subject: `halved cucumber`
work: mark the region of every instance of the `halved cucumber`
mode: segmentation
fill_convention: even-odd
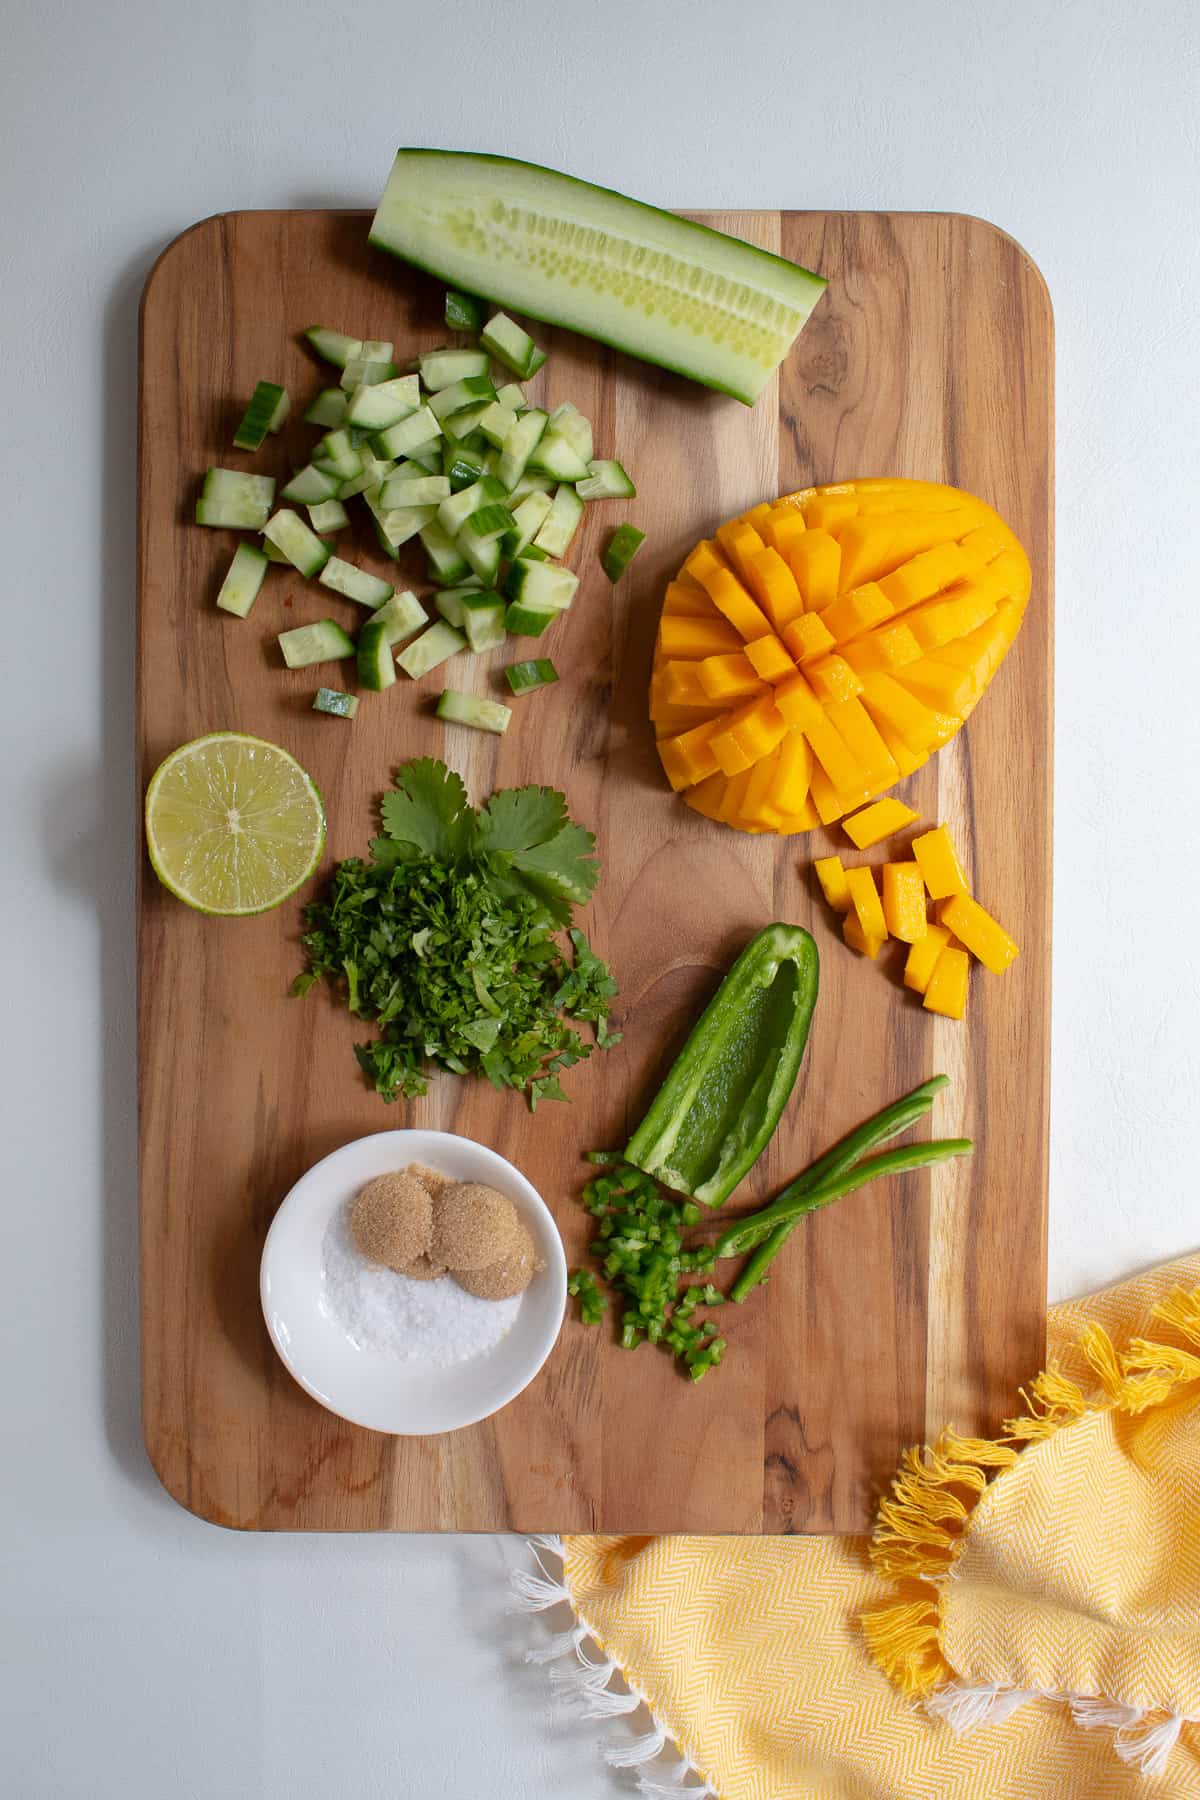
[[[281,429],[290,409],[290,401],[287,392],[281,385],[259,380],[233,439],[234,446],[242,449],[258,450],[268,433],[276,433]]]
[[[256,475],[215,467],[207,472],[195,510],[195,522],[202,525],[238,529],[261,530],[268,521],[276,484],[272,477]]]
[[[380,692],[396,681],[396,669],[386,623],[382,620],[373,620],[364,625],[360,633],[357,648],[357,672],[360,685],[369,691]]]
[[[359,698],[337,690],[321,687],[317,691],[312,704],[312,709],[325,714],[353,720],[359,705]]]
[[[371,616],[369,623],[383,625],[386,630],[389,644],[394,645],[415,632],[428,623],[428,618],[420,601],[410,590],[404,590],[392,594]]]
[[[342,627],[332,620],[326,619],[316,623],[296,628],[278,635],[278,642],[288,669],[296,669],[331,660],[341,660],[355,655],[355,646]]]
[[[512,717],[512,710],[502,703],[445,689],[439,699],[436,711],[439,719],[502,735],[506,732]]]
[[[218,608],[243,619],[249,614],[267,573],[269,560],[265,552],[244,542],[238,546],[218,594],[216,603]]]
[[[551,507],[532,540],[535,546],[553,557],[561,557],[566,554],[584,513],[584,504],[573,487],[562,485],[557,488]]]
[[[579,576],[563,566],[549,561],[533,561],[521,556],[513,562],[505,584],[505,592],[509,599],[537,610],[566,610],[570,606],[579,583]]]
[[[281,491],[281,498],[298,504],[313,505],[338,496],[341,484],[336,476],[327,473],[310,463],[296,472]]]
[[[278,511],[262,527],[263,535],[283,551],[290,563],[304,575],[311,578],[317,576],[330,558],[330,549],[299,517],[295,512],[285,508]]]
[[[401,149],[370,229],[370,242],[451,282],[488,295],[525,315],[565,326],[753,403],[809,316],[826,284],[823,279],[771,253],[639,202],[542,167],[506,158],[440,150]]]
[[[505,639],[505,600],[494,590],[485,589],[463,593],[460,602],[463,618],[463,624],[471,650],[479,655],[499,646]]]
[[[465,635],[444,620],[438,620],[410,644],[397,659],[398,666],[413,679],[419,679],[465,647],[467,642]]]
[[[466,349],[444,349],[424,354],[419,358],[420,379],[426,390],[434,394],[448,388],[466,378],[488,376],[488,357],[486,351]]]
[[[332,555],[318,575],[319,583],[361,605],[377,608],[386,602],[393,593],[392,585],[349,562]]]

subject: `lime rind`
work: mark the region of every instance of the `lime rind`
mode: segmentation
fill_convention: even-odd
[[[273,909],[293,894],[316,869],[325,843],[325,817],[320,793],[312,779],[285,749],[248,734],[219,730],[180,746],[156,770],[147,789],[145,808],[146,838],[151,864],[163,885],[190,908],[214,916],[251,916]]]

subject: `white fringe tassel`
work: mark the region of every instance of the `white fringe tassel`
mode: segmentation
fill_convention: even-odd
[[[1149,1776],[1162,1774],[1184,1724],[1192,1722],[1185,1714],[1150,1712],[1108,1697],[1052,1694],[990,1685],[971,1686],[954,1683],[940,1689],[924,1703],[928,1714],[945,1722],[956,1734],[964,1734],[989,1724],[1001,1723],[1027,1702],[1039,1698],[1067,1701],[1076,1726],[1084,1730],[1105,1729],[1113,1731],[1113,1747],[1118,1758]]]
[[[623,1691],[610,1685],[622,1675],[618,1664],[601,1650],[585,1620],[577,1617],[575,1625],[525,1652],[527,1662],[548,1665],[574,1660],[574,1665],[548,1668],[556,1696],[585,1719],[605,1719],[631,1715],[646,1703],[643,1696],[628,1683]],[[717,1800],[716,1791],[686,1757],[663,1769],[651,1770],[647,1767],[661,1755],[667,1743],[667,1730],[651,1713],[652,1731],[638,1737],[599,1746],[610,1766],[637,1771],[638,1788],[646,1800]],[[563,1558],[562,1539],[550,1534],[538,1534],[528,1540],[540,1573],[517,1571],[510,1577],[515,1611],[542,1612],[562,1603],[573,1604],[567,1585],[550,1575],[542,1555]],[[602,1660],[593,1660],[584,1647],[590,1639]],[[697,1775],[700,1785],[688,1780]]]
[[[985,1725],[1003,1722],[1021,1707],[1039,1696],[1036,1691],[1002,1687],[995,1684],[970,1685],[954,1682],[936,1691],[924,1704],[929,1715],[945,1722],[956,1735],[966,1734]]]

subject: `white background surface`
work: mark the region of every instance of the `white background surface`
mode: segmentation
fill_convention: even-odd
[[[502,1608],[503,1541],[235,1537],[195,1522],[160,1494],[140,1450],[135,1396],[132,663],[135,338],[138,290],[158,250],[193,219],[228,208],[374,203],[397,141],[501,149],[556,164],[667,205],[957,209],[993,218],[1028,247],[1049,280],[1058,322],[1058,614],[1055,1010],[1051,1294],[1064,1295],[1197,1243],[1196,1152],[1200,710],[1195,691],[1200,656],[1197,31],[1187,0],[884,5],[654,0],[478,6],[363,0],[347,11],[302,0],[127,0],[120,5],[8,5],[0,74],[0,513],[7,642],[0,720],[4,754],[3,1300],[0,1327],[6,1419],[0,1443],[0,1790],[21,1800],[291,1800],[295,1797],[610,1797],[625,1784],[600,1772],[588,1729],[552,1721]]]

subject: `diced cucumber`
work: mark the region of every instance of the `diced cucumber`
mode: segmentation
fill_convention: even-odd
[[[355,656],[355,646],[341,626],[331,619],[325,619],[316,623],[295,628],[278,635],[278,641],[285,663],[289,669],[296,669],[327,661],[340,660]]]
[[[317,577],[321,584],[358,604],[374,608],[383,605],[393,594],[392,584],[336,556],[331,556]]]
[[[233,439],[234,447],[253,451],[260,447],[268,433],[278,433],[287,417],[290,407],[289,395],[281,385],[259,380]]]
[[[610,582],[617,583],[645,540],[645,534],[637,528],[627,523],[623,523],[616,528],[601,556],[602,567]]]
[[[429,563],[431,579],[438,583],[452,584],[467,574],[468,566],[466,559],[436,518],[420,530],[419,536]]]
[[[358,697],[325,687],[320,687],[314,697],[312,709],[325,714],[352,720],[357,713],[359,702]]]
[[[304,336],[311,346],[322,359],[344,369],[348,361],[362,356],[362,339],[352,338],[343,333],[322,327],[312,327],[305,330]]]
[[[465,528],[482,544],[494,538],[504,536],[514,528],[515,522],[514,516],[504,504],[496,503],[486,505],[471,515]]]
[[[474,512],[481,507],[505,499],[504,492],[495,478],[483,476],[479,481],[452,494],[438,506],[438,520],[444,530],[452,537],[456,538]]]
[[[403,590],[392,594],[371,616],[369,623],[384,625],[389,645],[396,645],[428,623],[428,618],[421,603],[411,591]]]
[[[360,685],[369,691],[382,691],[396,681],[396,668],[385,622],[380,619],[366,622],[360,633],[357,648],[357,672]]]
[[[397,506],[435,506],[450,496],[450,484],[447,478],[441,475],[410,476],[398,470],[384,483],[380,496],[380,505],[385,512]]]
[[[504,538],[503,550],[505,555],[514,559],[532,542],[551,510],[552,502],[549,495],[541,493],[530,493],[513,510],[514,529]]]
[[[547,426],[548,416],[543,410],[534,408],[521,415],[505,440],[497,473],[504,487],[511,492],[524,475],[531,456]]]
[[[482,457],[478,452],[467,453],[456,449],[448,443],[443,462],[444,471],[449,479],[452,493],[458,493],[471,486],[480,479],[485,471]]]
[[[556,484],[549,478],[540,474],[528,473],[523,475],[509,493],[510,507],[532,494],[543,494],[552,497]]]
[[[441,446],[445,443],[445,439],[434,439],[416,447],[408,454],[407,465],[411,471],[427,475],[437,475],[444,474]]]
[[[550,560],[548,553],[531,542],[520,555],[522,560],[530,563],[537,561],[545,562]]]
[[[339,388],[327,388],[322,390],[303,415],[306,422],[326,428],[336,428],[345,425],[350,397]]]
[[[457,535],[456,543],[474,573],[487,585],[497,581],[502,555],[501,538],[480,539],[467,524]]]
[[[443,349],[422,355],[419,359],[420,378],[425,389],[432,393],[443,391],[467,378],[488,376],[488,357],[485,351],[468,349]]]
[[[396,378],[400,372],[392,360],[371,360],[363,358],[355,358],[346,363],[340,379],[340,387],[349,392],[363,386],[372,386],[386,383]]]
[[[546,628],[561,617],[561,609],[534,608],[515,601],[508,605],[505,615],[505,630],[512,635],[527,637],[540,637]]]
[[[416,412],[393,426],[375,435],[370,441],[377,457],[390,459],[409,455],[413,450],[441,436],[441,429],[437,420],[426,406],[420,406]]]
[[[578,482],[577,491],[580,497],[586,501],[614,498],[631,498],[636,496],[636,487],[620,463],[612,460],[592,460],[588,466],[587,478]]]
[[[436,517],[436,507],[431,505],[421,505],[380,511],[377,516],[391,546],[396,550],[415,536]]]
[[[528,334],[503,312],[497,312],[490,318],[480,334],[480,341],[496,360],[521,379],[529,379],[546,358]]]
[[[385,531],[379,515],[373,514],[372,519],[373,526],[379,546],[383,553],[394,560],[399,560],[399,547],[392,544]]]
[[[433,394],[428,403],[432,414],[441,422],[460,412],[490,407],[495,398],[495,389],[489,377],[485,374],[462,379]]]
[[[268,540],[264,540],[262,548],[269,563],[290,566],[289,560],[282,550]]]
[[[275,491],[275,480],[271,477],[214,467],[207,472],[195,510],[195,522],[202,525],[238,529],[261,530],[269,517]]]
[[[363,339],[359,354],[364,359],[370,361],[391,361],[394,357],[394,342],[386,340],[375,340]]]
[[[344,507],[337,498],[323,501],[307,508],[311,525],[319,533],[335,533],[349,525],[348,516]]]
[[[533,538],[534,545],[553,557],[562,557],[566,554],[584,513],[584,504],[572,487],[562,484],[556,490],[551,507],[542,525]]]
[[[370,432],[384,430],[414,413],[421,404],[418,377],[409,374],[374,386],[360,385],[350,397],[345,421],[352,427]]]
[[[449,328],[474,332],[478,332],[486,319],[486,308],[483,302],[472,296],[450,288],[445,295],[445,323]]]
[[[573,482],[587,478],[589,466],[578,455],[568,439],[558,427],[550,424],[542,435],[529,460],[528,468],[553,476],[558,481]]]
[[[440,696],[437,707],[437,716],[444,721],[459,724],[502,735],[506,732],[512,717],[512,710],[502,703],[463,694],[447,689]]]
[[[465,647],[467,641],[465,635],[444,620],[437,620],[396,658],[398,665],[413,679],[419,679]]]
[[[547,169],[510,159],[436,150],[400,150],[370,230],[370,241],[454,285],[481,292],[524,315],[573,329],[752,403],[785,355],[826,286],[823,279],[778,256],[679,217]]]
[[[508,598],[535,609],[566,610],[570,606],[579,583],[579,577],[564,566],[547,561],[532,561],[523,556],[514,561],[505,584],[505,591]]]
[[[446,436],[459,443],[463,443],[472,437],[478,435],[477,429],[479,421],[488,408],[489,403],[470,408],[446,418],[442,427]]]
[[[551,416],[549,428],[565,439],[585,467],[594,457],[593,427],[590,421],[569,402],[559,407]]]
[[[518,696],[535,690],[542,686],[557,682],[560,678],[551,659],[534,659],[512,664],[505,669],[505,675],[512,693]]]
[[[347,428],[338,428],[325,434],[316,447],[313,460],[319,467],[335,477],[337,482],[353,479],[363,468],[363,456],[352,446]]]
[[[340,483],[337,478],[320,470],[310,463],[295,473],[281,491],[281,498],[298,504],[313,505],[338,496]]]
[[[245,618],[249,613],[265,578],[269,562],[265,552],[244,542],[238,546],[218,594],[216,603],[219,608],[239,618]]]
[[[307,577],[316,577],[330,558],[330,549],[292,510],[284,508],[276,512],[262,528],[264,535],[284,552],[291,564]]]
[[[481,585],[477,578],[472,577],[468,581],[436,593],[434,599],[436,609],[446,621],[459,630],[464,628],[465,616],[462,601],[467,594],[481,591]]]
[[[498,449],[502,448],[504,443],[516,420],[516,415],[514,411],[500,404],[498,399],[487,406],[479,421],[478,428],[491,445]]]
[[[505,602],[501,595],[493,590],[486,589],[478,591],[462,593],[461,600],[464,626],[470,648],[474,653],[484,653],[498,647],[505,639]]]
[[[523,411],[526,406],[526,399],[524,389],[516,383],[510,383],[502,386],[497,390],[497,403],[515,412]]]
[[[337,489],[337,498],[343,501],[365,492],[369,489],[379,487],[394,471],[395,465],[390,461],[380,461],[367,452],[358,452],[364,458],[363,466],[358,475],[347,481],[340,483]]]

